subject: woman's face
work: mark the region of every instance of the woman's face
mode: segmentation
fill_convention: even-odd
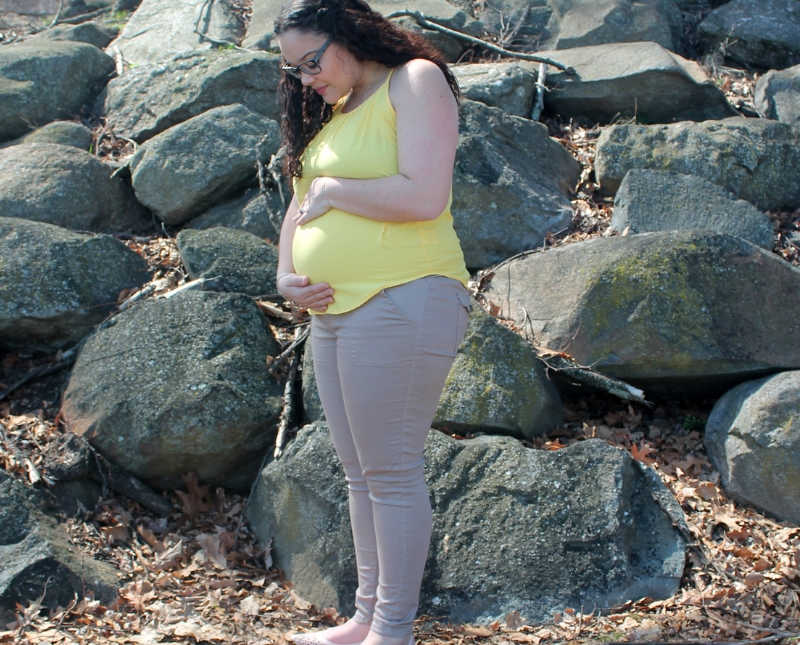
[[[326,103],[333,104],[348,93],[354,84],[354,67],[355,59],[342,47],[336,43],[329,42],[326,35],[315,32],[290,29],[278,35],[279,46],[286,66],[298,67],[299,79],[304,86],[308,86],[319,93]],[[320,70],[316,73],[309,73],[309,67]],[[318,65],[303,65],[313,60]]]

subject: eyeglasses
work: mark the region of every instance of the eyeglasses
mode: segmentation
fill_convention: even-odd
[[[332,38],[328,38],[311,59],[303,62],[296,66],[284,65],[281,68],[282,71],[296,78],[300,79],[302,74],[311,75],[318,75],[321,71],[320,61],[326,50],[332,41]]]

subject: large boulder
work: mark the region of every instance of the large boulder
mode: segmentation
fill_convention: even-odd
[[[707,421],[704,442],[711,461],[720,473],[723,487],[730,496],[788,522],[800,523],[800,371],[789,371],[739,385],[727,393],[717,401]]]
[[[86,22],[75,25],[71,24],[60,24],[36,34],[33,38],[29,39],[28,42],[43,40],[81,42],[89,44],[101,49],[105,48],[117,34],[117,31],[106,25],[96,22]]]
[[[800,331],[800,270],[771,253],[739,238],[705,231],[670,231],[590,240],[515,259],[497,268],[485,295],[522,328],[531,329],[536,344],[572,355],[580,364],[591,365],[600,372],[648,387],[670,388],[672,392],[712,391],[778,369],[800,367],[800,345],[793,340]]]
[[[33,143],[44,143],[57,144],[75,147],[88,152],[92,146],[93,138],[92,131],[83,124],[72,121],[54,121],[33,131],[14,141],[10,144]]]
[[[558,392],[546,374],[545,369],[532,347],[518,335],[503,326],[474,304],[465,337],[459,348],[440,399],[433,425],[439,429],[464,433],[482,433],[505,434],[527,439],[547,433],[562,421],[562,407]]]
[[[595,171],[603,195],[614,195],[627,171],[635,168],[656,169],[703,177],[721,186],[764,211],[785,208],[792,210],[800,206],[800,130],[783,123],[762,119],[747,119],[743,117],[733,117],[717,121],[687,122],[665,125],[618,125],[604,128],[598,140],[595,161]]]
[[[536,72],[518,63],[474,63],[453,66],[452,70],[457,80],[464,98],[481,102],[494,107],[500,108],[507,113],[529,118],[531,113],[535,94]]]
[[[204,230],[182,230],[177,237],[178,250],[191,278],[205,278],[213,282],[213,289],[218,290],[245,293],[254,297],[258,296],[275,298],[277,291],[275,280],[278,258],[278,251],[277,247],[245,231],[218,227]]]
[[[549,137],[546,126],[520,117],[505,114],[502,110],[467,100],[462,103],[460,114],[460,139],[455,162],[452,209],[455,228],[460,238],[467,266],[472,269],[486,267],[520,251],[540,246],[548,233],[555,233],[568,226],[572,216],[570,197],[580,175],[580,166],[565,148]]]
[[[265,197],[256,187],[247,190],[240,196],[215,206],[201,215],[193,218],[184,224],[183,229],[205,229],[217,227],[224,227],[246,231],[258,237],[277,242],[279,238],[279,231],[285,210],[279,198],[277,191],[270,190]]]
[[[780,71],[772,70],[759,77],[756,86],[754,99],[756,107],[760,115],[765,118],[778,120],[800,128],[800,65],[796,65],[790,68]]]
[[[135,12],[129,17],[121,33],[107,47],[107,51],[119,51],[126,63],[134,66],[161,61],[181,52],[209,49],[215,45],[213,40],[231,43],[239,42],[242,28],[231,0],[218,0],[214,2],[199,2],[192,0],[142,0]]]
[[[593,123],[608,123],[617,118],[634,118],[640,123],[666,123],[685,120],[701,121],[736,116],[737,112],[727,102],[724,95],[696,62],[683,58],[654,42],[635,42],[580,47],[538,53],[573,68],[576,74],[555,71],[547,76],[548,89],[544,98],[546,110],[564,119],[573,117],[587,119]]]
[[[279,135],[277,123],[238,104],[212,109],[171,128],[144,143],[130,161],[133,188],[137,198],[167,224],[178,225],[201,213],[254,180],[256,175],[257,146],[263,137],[269,141],[266,147],[278,149]]]
[[[592,0],[490,0],[480,3],[478,17],[490,32],[494,33],[504,42],[514,44],[523,49],[562,49],[603,44],[643,41],[654,41],[673,51],[679,51],[682,25],[680,11],[672,0],[610,0],[600,3]]]
[[[0,620],[4,625],[14,619],[18,603],[24,606],[37,601],[50,610],[70,605],[76,595],[81,598],[90,590],[96,599],[108,605],[114,601],[120,581],[118,571],[108,563],[97,560],[69,541],[67,530],[49,515],[50,509],[41,494],[0,470]]]
[[[247,490],[263,454],[274,437],[281,408],[282,385],[266,373],[265,357],[276,354],[279,348],[259,307],[246,295],[188,290],[168,298],[145,301],[122,312],[89,337],[79,353],[63,397],[62,416],[70,430],[87,438],[106,458],[159,489],[179,486],[183,474],[194,471],[202,481]]]
[[[221,50],[181,54],[157,64],[136,66],[110,82],[97,101],[97,111],[106,116],[108,125],[117,135],[133,139],[140,143],[170,127],[213,108],[238,103],[243,104],[253,111],[278,120],[279,110],[276,95],[279,76],[279,57],[275,54]]]
[[[136,200],[129,184],[119,175],[114,176],[114,168],[85,151],[72,146],[43,143],[25,143],[0,150],[0,213],[5,216],[49,223],[76,230],[110,233],[115,232],[140,232],[151,226],[145,210]]]
[[[95,47],[84,43],[48,41],[26,42],[0,47],[0,141],[14,139],[35,127],[57,119],[73,117],[92,99],[114,71],[114,60]]]
[[[527,449],[514,438],[489,436],[458,442],[434,430],[426,443],[426,475],[434,511],[433,536],[422,590],[420,610],[460,622],[489,621],[518,610],[524,620],[543,621],[567,607],[600,610],[639,597],[666,598],[677,591],[685,561],[685,540],[675,526],[686,529],[681,510],[657,475],[620,450],[594,439],[556,452]],[[356,580],[344,477],[324,424],[303,427],[279,460],[268,463],[260,473],[248,503],[247,518],[260,542],[273,546],[274,559],[300,594],[320,607],[334,606],[341,612],[351,612]]]
[[[731,0],[708,15],[699,25],[698,32],[709,49],[719,49],[727,60],[735,64],[763,69],[782,69],[800,63],[800,4],[795,0]]]
[[[440,430],[463,433],[484,433],[505,434],[522,438],[531,438],[544,434],[560,423],[563,410],[558,392],[547,376],[543,365],[530,345],[517,335],[501,325],[474,303],[465,337],[459,347],[441,396],[432,425]],[[303,418],[309,423],[325,419],[315,379],[311,342],[306,342],[302,368]]]
[[[53,225],[0,216],[0,347],[50,351],[67,346],[81,339],[110,312],[123,290],[137,287],[147,281],[148,274],[145,260],[111,236],[79,234]]]
[[[411,2],[404,0],[375,0],[369,3],[372,9],[386,16],[394,12],[409,9],[421,12],[428,18],[447,27],[480,36],[482,30],[481,24],[470,17],[469,13],[459,7],[459,2],[449,2],[445,0],[418,0]],[[242,43],[245,47],[263,49],[278,49],[274,36],[273,24],[284,2],[280,0],[252,0],[252,13],[245,38]],[[419,30],[451,61],[455,61],[467,45],[461,40],[434,30],[421,30],[414,20],[406,18],[397,22],[404,27]]]
[[[774,232],[770,218],[745,200],[737,199],[732,193],[700,177],[656,170],[633,169],[626,174],[616,194],[610,228],[618,232],[628,229],[632,233],[692,229],[703,229],[740,237],[769,250],[773,248]]]

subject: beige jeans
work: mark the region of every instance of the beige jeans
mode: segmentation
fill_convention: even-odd
[[[389,637],[410,637],[419,601],[419,593],[430,541],[432,513],[424,475],[423,449],[446,377],[468,324],[469,294],[458,281],[440,276],[429,276],[382,291],[357,309],[343,314],[313,315],[311,336],[316,380],[335,449],[343,465],[348,486],[350,516],[358,571],[355,620],[371,624],[374,631]]]

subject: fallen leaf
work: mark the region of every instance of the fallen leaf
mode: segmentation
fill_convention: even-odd
[[[246,615],[251,616],[257,616],[260,612],[260,604],[258,600],[254,595],[250,595],[245,598],[240,602],[239,607],[241,612]]]

